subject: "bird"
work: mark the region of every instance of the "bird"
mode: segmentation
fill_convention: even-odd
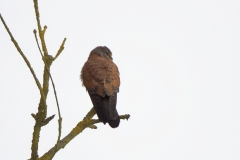
[[[120,79],[119,75],[120,75],[117,65],[113,62],[112,53],[108,47],[104,46],[98,46],[91,51],[87,60],[83,66],[81,72],[80,78],[82,82],[82,84],[86,89],[89,95],[92,102],[97,115],[100,121],[104,123],[104,126],[107,122],[112,128],[117,128],[120,123],[120,118],[116,108],[117,100],[117,94],[119,91],[120,83]]]

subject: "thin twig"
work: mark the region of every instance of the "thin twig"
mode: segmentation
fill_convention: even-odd
[[[66,39],[65,37],[56,55],[53,60],[55,60],[60,54],[63,50],[64,48],[64,46]]]
[[[42,98],[43,98],[43,99],[46,104],[46,101],[44,93],[40,83],[33,69],[32,69],[31,65],[26,56],[25,56],[17,42],[12,35],[12,34],[9,29],[2,16],[1,15],[0,13],[0,17],[3,24],[9,35],[11,39],[11,40],[20,54],[23,58],[27,65],[30,70],[30,71],[32,74],[39,90]]]
[[[40,22],[40,15],[38,7],[38,0],[33,0],[34,4],[35,11],[37,23],[38,27],[39,35],[41,41],[42,47],[44,54],[44,56],[47,56],[48,54],[47,48],[45,42],[44,35],[47,28],[47,26],[44,26],[44,30],[42,30]]]
[[[38,39],[36,34],[37,32],[35,28],[33,32],[34,33],[35,39],[40,53],[43,59],[43,54],[39,45]],[[45,63],[45,61],[43,62]],[[47,64],[45,64],[45,65],[46,65]]]

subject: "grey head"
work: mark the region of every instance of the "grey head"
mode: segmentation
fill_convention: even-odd
[[[111,53],[110,49],[105,46],[99,46],[95,48],[91,51],[90,55],[91,54],[94,53],[102,57],[113,60],[112,55],[112,51]]]

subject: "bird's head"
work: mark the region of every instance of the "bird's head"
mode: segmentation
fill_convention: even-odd
[[[95,48],[91,51],[90,55],[91,54],[96,54],[102,57],[113,60],[111,51],[110,50],[110,49],[105,46],[99,46]]]

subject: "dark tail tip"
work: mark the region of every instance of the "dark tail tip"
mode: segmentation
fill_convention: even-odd
[[[109,120],[109,122],[108,122],[111,127],[113,128],[117,128],[118,127],[120,123],[120,119],[116,119],[118,120]]]

